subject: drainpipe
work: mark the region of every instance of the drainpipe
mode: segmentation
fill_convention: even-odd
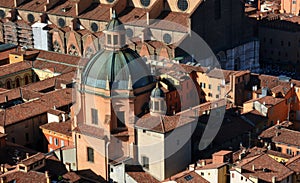
[[[105,146],[105,162],[106,160],[105,164],[106,168],[105,166],[106,170],[106,179],[109,183],[109,174],[108,163],[109,159],[108,154],[108,146],[110,145],[110,141],[109,143],[108,138]]]

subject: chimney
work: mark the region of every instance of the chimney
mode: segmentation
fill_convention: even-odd
[[[5,103],[9,102],[8,101],[8,96],[6,94],[5,99]]]
[[[11,21],[14,21],[18,19],[18,13],[16,9],[12,9],[10,12],[10,17]]]
[[[272,183],[276,183],[276,176],[273,176],[272,179]]]
[[[26,159],[30,158],[29,157],[29,153],[26,153]]]
[[[41,22],[42,23],[48,23],[48,18],[46,13],[44,13],[40,16]]]
[[[276,137],[278,137],[281,133],[278,131],[276,131]]]
[[[45,176],[47,183],[51,183],[50,177],[48,171],[45,171]]]
[[[252,170],[255,171],[255,165],[253,163],[252,168]]]
[[[205,166],[206,165],[206,161],[204,160],[201,161],[201,166]]]

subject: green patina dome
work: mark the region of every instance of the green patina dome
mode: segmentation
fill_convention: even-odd
[[[164,98],[165,96],[164,92],[163,91],[160,87],[159,87],[158,86],[152,90],[151,95],[152,98]]]
[[[105,89],[106,87],[107,79],[110,85],[110,88],[121,89],[126,89],[131,88],[136,89],[147,85],[153,83],[153,79],[147,66],[138,54],[129,48],[127,48],[117,51],[104,50],[97,53],[89,62],[85,67],[83,71],[82,78],[83,84],[94,87],[99,88]]]

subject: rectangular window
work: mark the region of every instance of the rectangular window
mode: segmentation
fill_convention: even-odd
[[[92,107],[91,111],[92,115],[92,124],[93,124],[97,125],[98,123],[98,110],[97,109],[93,109]]]
[[[121,35],[121,44],[125,44],[126,42],[126,40],[125,35]]]
[[[216,98],[219,98],[219,95],[216,95]]]
[[[221,17],[221,0],[214,0],[214,8],[215,12],[214,10],[215,20],[222,18]]]
[[[112,43],[111,39],[111,35],[107,35],[107,44],[111,44]]]
[[[208,87],[208,89],[211,89],[211,84],[209,84]]]
[[[94,152],[93,148],[87,147],[87,161],[92,162],[94,162]]]
[[[217,88],[218,91],[221,91],[221,87],[219,85]]]
[[[65,140],[61,140],[61,147],[64,147],[65,146],[64,141]]]
[[[118,35],[114,35],[113,37],[113,41],[114,45],[117,45],[118,43]]]
[[[54,138],[54,143],[57,147],[58,145],[58,139],[56,138]]]
[[[27,143],[29,140],[29,134],[27,133],[26,132],[25,136]]]
[[[117,111],[117,122],[118,128],[122,128],[126,127],[125,122],[125,115],[123,111],[119,111],[118,113]]]
[[[286,149],[286,153],[290,155],[292,155],[292,153],[291,149]]]
[[[154,108],[155,110],[159,110],[159,102],[158,101],[154,101]]]
[[[149,158],[145,156],[142,156],[142,164],[144,168],[149,169]]]
[[[203,88],[206,88],[206,84],[204,82],[203,84]]]
[[[52,136],[49,136],[49,144],[52,144],[53,143],[53,139]]]

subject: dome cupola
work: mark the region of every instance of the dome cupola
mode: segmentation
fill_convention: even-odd
[[[108,24],[104,32],[105,38],[105,44],[104,49],[97,52],[90,60],[86,65],[83,70],[81,82],[84,85],[97,88],[109,90],[113,88],[116,89],[120,89],[124,90],[140,88],[148,85],[153,84],[154,80],[151,75],[150,70],[143,59],[141,58],[139,54],[134,51],[127,46],[126,45],[126,32],[124,26],[117,16],[114,10],[113,13],[112,20]]]
[[[166,109],[165,95],[163,91],[159,86],[159,81],[157,81],[156,86],[152,91],[151,93],[150,100],[150,114],[154,116],[162,115],[166,114],[167,107]]]

